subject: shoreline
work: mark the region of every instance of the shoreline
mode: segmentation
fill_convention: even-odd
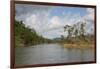
[[[94,49],[95,45],[94,47],[94,44],[62,44],[64,48],[71,48],[82,49],[86,49],[91,48],[89,49]]]

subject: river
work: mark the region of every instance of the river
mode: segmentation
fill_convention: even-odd
[[[40,64],[48,64],[57,63],[61,63],[76,62],[80,62],[89,61],[93,61],[94,59],[94,51],[91,49],[69,49],[65,48],[62,46],[58,44],[40,44],[42,45],[37,45],[33,46],[16,48],[15,63],[17,66],[21,65],[25,65]]]

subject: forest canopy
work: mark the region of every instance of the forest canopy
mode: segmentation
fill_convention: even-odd
[[[23,46],[28,46],[32,45],[39,44],[47,42],[50,42],[52,40],[48,39],[47,39],[43,37],[38,35],[34,29],[30,29],[29,27],[25,27],[24,23],[22,22],[24,21],[19,21],[15,20],[15,45],[16,47]]]

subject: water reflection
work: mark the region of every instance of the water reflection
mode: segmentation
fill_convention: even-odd
[[[90,49],[71,49],[63,48],[65,47],[58,45],[60,44],[41,44],[43,45],[39,45],[21,48],[16,48],[16,58],[15,62],[16,60],[16,65],[23,65],[38,64],[48,64],[52,63],[50,64],[55,63],[61,63],[72,62],[76,62],[80,61],[78,62],[85,61],[93,61],[94,59],[94,51]]]

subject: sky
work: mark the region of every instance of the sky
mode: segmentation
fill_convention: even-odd
[[[38,34],[39,35],[43,36],[43,37],[51,39],[56,38],[62,37],[60,36],[62,35],[66,37],[67,36],[67,32],[64,32],[63,26],[64,27],[66,25],[72,25],[78,22],[83,21],[85,20],[86,22],[86,32],[91,33],[93,32],[94,26],[94,9],[92,8],[88,8],[76,7],[72,7],[52,6],[37,5],[21,4],[16,4],[15,7],[16,14],[15,19],[19,21],[23,21],[23,23],[24,23],[26,27],[28,27],[32,29],[35,29]],[[92,28],[92,32],[91,30]]]

